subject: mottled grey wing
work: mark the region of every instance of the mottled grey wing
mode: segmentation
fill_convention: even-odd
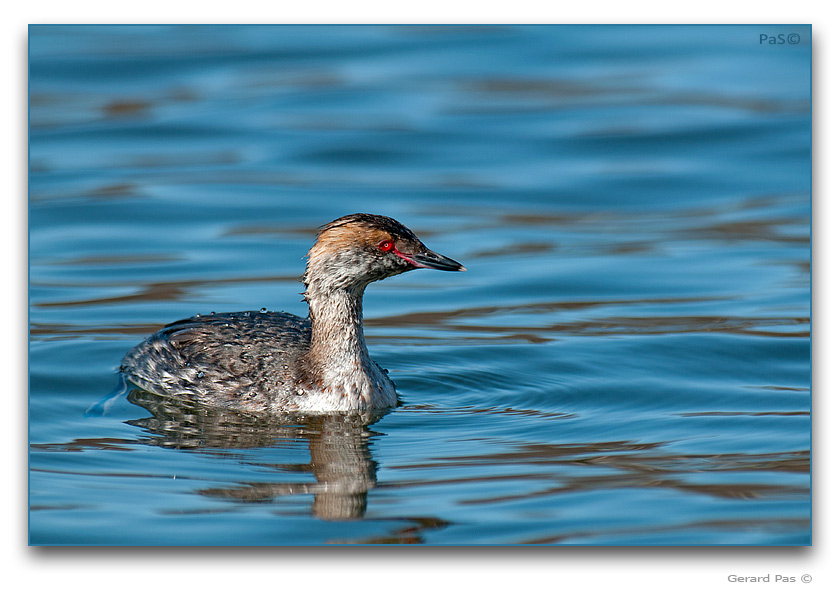
[[[284,387],[289,377],[289,365],[308,348],[311,333],[308,320],[280,312],[241,312],[188,318],[168,325],[129,352],[123,360],[121,370],[133,381],[144,388],[165,395],[196,394],[200,397],[211,395],[217,402],[230,403],[244,395],[256,399],[273,389]]]

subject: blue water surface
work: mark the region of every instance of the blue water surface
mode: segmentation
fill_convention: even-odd
[[[30,543],[86,545],[305,545],[343,543],[659,545],[810,545],[810,204],[811,178],[810,27],[785,26],[32,26],[29,49],[30,389],[29,393]],[[368,287],[364,321],[371,354],[396,382],[402,405],[369,423],[334,415],[282,422],[165,402],[138,391],[95,407],[118,384],[116,369],[125,351],[169,321],[200,313],[267,308],[306,315],[299,278],[319,224],[358,211],[389,215],[405,223],[432,248],[465,264],[467,273],[412,272]],[[759,40],[765,34],[799,35],[799,42],[772,46]]]

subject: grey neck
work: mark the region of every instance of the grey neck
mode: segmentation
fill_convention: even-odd
[[[365,288],[372,276],[359,262],[358,256],[341,259],[311,257],[303,280],[306,286],[305,296],[310,308],[311,334],[310,349],[302,359],[306,385],[312,394],[303,403],[310,403],[309,408],[319,408],[325,394],[331,397],[327,405],[331,408],[356,409],[391,407],[397,403],[395,386],[383,371],[370,359],[364,336],[362,317],[362,301]],[[347,272],[348,268],[357,272]]]
[[[309,316],[312,327],[311,345],[308,355],[309,361],[317,367],[343,367],[367,370],[370,360],[364,336],[362,316],[362,302],[364,289],[342,290],[332,290],[328,293],[314,291],[308,287],[305,295],[310,307]]]

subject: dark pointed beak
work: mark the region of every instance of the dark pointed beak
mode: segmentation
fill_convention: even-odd
[[[466,268],[458,262],[450,258],[441,255],[429,250],[422,252],[408,255],[409,260],[419,268],[427,268],[446,271],[466,271]]]

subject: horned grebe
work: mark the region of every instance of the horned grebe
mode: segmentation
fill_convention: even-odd
[[[128,380],[146,390],[168,397],[186,396],[202,403],[253,412],[289,413],[379,409],[397,405],[396,388],[383,369],[370,359],[365,341],[362,322],[362,296],[368,283],[419,268],[458,271],[466,270],[460,263],[429,250],[410,230],[392,218],[377,215],[355,214],[342,217],[322,227],[309,254],[303,281],[305,288],[304,296],[309,305],[308,319],[281,312],[252,311],[197,316],[171,323],[129,351],[122,360],[120,369]]]

